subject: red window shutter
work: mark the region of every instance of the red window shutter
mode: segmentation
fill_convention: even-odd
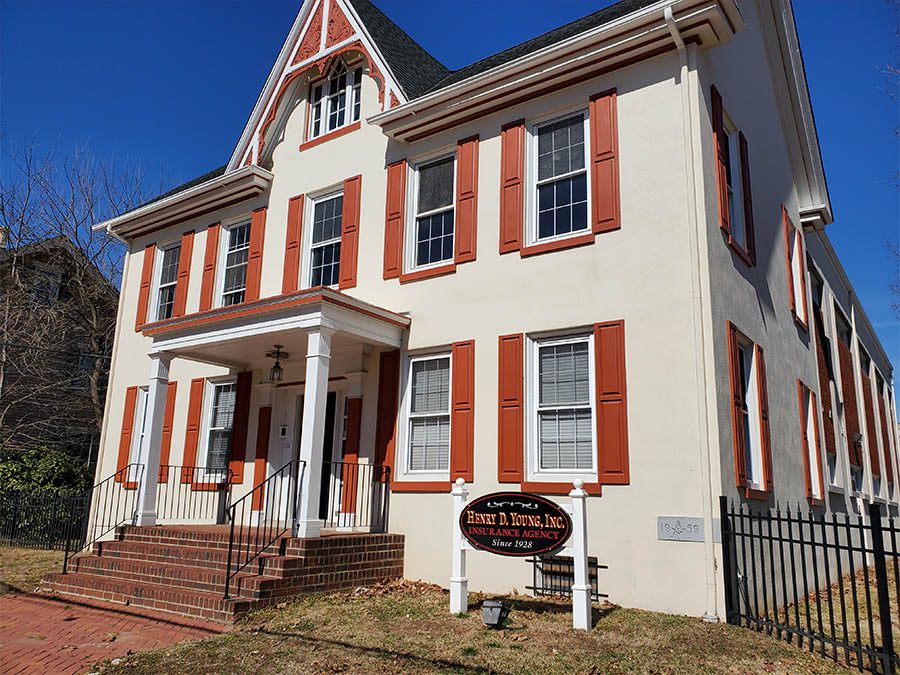
[[[383,274],[384,279],[398,278],[401,274],[402,266],[403,232],[405,219],[407,160],[402,160],[391,164],[387,168],[387,182],[386,215],[384,247]]]
[[[865,373],[862,376],[862,389],[866,421],[867,437],[869,452],[871,469],[873,476],[881,476],[878,448],[877,435],[877,430],[874,412],[871,381],[869,375]]]
[[[761,439],[766,491],[771,493],[773,486],[773,467],[767,389],[767,382],[764,352],[760,346],[756,344],[756,359],[757,381],[759,396],[759,407],[761,431]]]
[[[525,125],[522,119],[503,126],[501,132],[501,184],[500,207],[500,231],[499,252],[502,254],[520,250],[522,244],[524,209],[524,186],[525,164],[524,158],[525,144]]]
[[[266,206],[253,211],[252,215],[249,242],[246,285],[245,301],[251,301],[259,299],[263,258],[264,242],[267,210]]]
[[[341,502],[341,510],[345,513],[356,513],[357,495],[359,484],[359,470],[357,466],[360,448],[362,409],[363,398],[348,398],[346,404],[346,429],[344,455],[343,474],[341,478],[343,486]]]
[[[818,472],[819,482],[822,487],[824,499],[825,485],[821,443],[819,432],[819,424],[818,405],[815,392],[810,391],[811,407],[816,417],[813,427],[814,431],[814,446],[816,453],[816,465],[815,470]]]
[[[212,306],[215,282],[219,238],[220,234],[220,223],[216,223],[208,227],[205,250],[204,264],[201,281],[201,290],[199,311],[209,310]]]
[[[893,465],[890,444],[890,438],[888,428],[888,420],[890,417],[890,413],[886,399],[882,395],[882,405],[881,426],[883,450],[885,470],[887,475],[888,482],[892,485],[894,481],[893,470]],[[879,386],[879,392],[883,389]]]
[[[450,478],[451,482],[461,477],[467,482],[474,482],[474,446],[475,344],[474,340],[454,342],[451,349],[452,387],[450,461]]]
[[[123,470],[128,464],[129,457],[132,441],[138,390],[138,386],[132,386],[127,388],[125,398],[123,416],[118,453],[117,464],[117,472]],[[116,482],[123,482],[126,477],[124,473],[116,477]]]
[[[804,470],[804,476],[807,498],[812,500],[814,497],[811,479],[811,469],[809,461],[809,440],[807,431],[808,425],[807,412],[807,408],[804,404],[804,395],[808,390],[798,378],[797,385],[797,393],[800,424],[801,440],[801,447]]]
[[[717,191],[717,199],[720,225],[721,229],[730,235],[731,230],[728,203],[726,156],[727,137],[725,133],[723,108],[721,96],[716,87],[712,86],[711,93],[712,123],[716,161]]]
[[[229,467],[236,483],[242,483],[247,447],[247,440],[249,425],[250,405],[252,393],[252,371],[244,371],[237,374],[235,406],[233,420],[230,458]]]
[[[206,382],[204,378],[195,378],[191,381],[189,397],[183,455],[183,466],[192,467],[196,465],[200,438],[200,431],[202,415],[203,395]],[[192,471],[186,469],[182,476],[182,483],[192,483]]]
[[[454,261],[460,263],[472,261],[476,259],[477,235],[477,207],[479,138],[477,135],[457,142],[457,168],[456,221]]]
[[[272,406],[264,406],[259,408],[255,454],[253,484],[258,485],[265,480],[267,471],[269,442],[271,428]],[[257,490],[252,499],[252,510],[259,511],[263,504],[263,490]]]
[[[601,484],[626,485],[630,483],[630,474],[628,444],[624,320],[594,324],[594,339],[596,380],[598,464],[599,480]]]
[[[753,265],[756,265],[755,232],[753,214],[751,184],[749,161],[749,152],[746,138],[741,131],[739,137],[743,202],[744,216],[746,235],[747,252]]]
[[[302,216],[303,216],[304,195],[298,195],[289,200],[288,209],[283,276],[282,293],[290,293],[299,289],[299,277],[301,250]]]
[[[186,312],[187,297],[189,286],[190,271],[192,259],[194,235],[194,230],[183,233],[181,240],[181,247],[174,299],[173,314],[174,317],[183,316]]]
[[[167,385],[166,398],[161,439],[160,469],[159,474],[159,482],[166,482],[168,477],[168,465],[170,461],[174,415],[177,391],[177,381],[170,381]]]
[[[743,424],[742,425],[744,403],[741,385],[742,375],[742,367],[740,358],[738,333],[734,325],[728,322],[729,368],[730,384],[732,403],[732,419],[733,443],[736,483],[737,489],[743,489],[747,487],[746,466],[746,451],[744,443]]]
[[[592,159],[591,174],[593,232],[600,233],[620,229],[618,150],[617,121],[617,95],[614,89],[591,97],[589,108],[590,122],[590,139]]]
[[[832,454],[836,453],[836,442],[834,425],[831,384],[832,380],[831,374],[832,368],[828,362],[828,356],[824,350],[828,339],[825,333],[823,319],[820,308],[814,306],[814,315],[816,334],[816,350],[820,393],[823,416],[823,422],[825,446],[826,451]]]
[[[860,422],[857,404],[855,374],[850,349],[841,339],[837,339],[842,387],[844,419],[846,436],[848,444],[848,458],[851,464],[857,467],[863,467],[861,443],[854,443],[853,437],[860,433]]]
[[[141,278],[139,290],[137,311],[135,325],[135,330],[140,331],[143,324],[147,323],[147,318],[152,284],[152,280],[156,247],[155,244],[149,244],[144,248]]]
[[[524,338],[523,333],[499,336],[498,419],[498,483],[520,483],[523,479],[524,436]]]
[[[375,463],[392,469],[394,461],[399,392],[400,364],[400,354],[398,350],[382,352],[380,356],[375,447]]]
[[[356,176],[345,180],[344,185],[342,219],[342,228],[340,250],[339,288],[340,290],[356,287],[357,283],[358,250],[361,195],[361,176]]]

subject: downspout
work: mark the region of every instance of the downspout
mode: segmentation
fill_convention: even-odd
[[[709,622],[718,622],[718,588],[716,574],[716,557],[713,521],[716,496],[713,484],[711,450],[716,446],[716,440],[709,426],[708,387],[715,385],[707,379],[708,373],[713,372],[711,363],[707,365],[704,326],[704,316],[708,309],[705,303],[701,273],[701,261],[705,259],[702,248],[705,238],[701,237],[700,226],[706,222],[699,210],[697,192],[695,149],[693,134],[690,82],[689,78],[693,70],[692,58],[676,25],[671,6],[664,8],[664,18],[679,55],[680,69],[678,84],[681,93],[687,205],[687,218],[690,242],[692,246],[692,276],[693,318],[697,403],[697,415],[702,510],[704,525],[704,555],[706,608],[702,620]]]

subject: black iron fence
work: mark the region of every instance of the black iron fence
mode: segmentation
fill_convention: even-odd
[[[0,545],[51,550],[65,550],[67,546],[80,547],[85,539],[89,504],[83,494],[68,495],[50,491],[29,492],[10,491],[0,493]]]
[[[320,501],[320,518],[324,520],[323,528],[351,531],[363,531],[375,533],[386,532],[389,510],[390,484],[390,468],[382,465],[362,464],[353,462],[336,461],[323,463],[323,485]]]
[[[734,506],[721,496],[720,503],[727,622],[769,634],[854,669],[876,673],[894,673],[900,660],[893,648],[893,623],[900,623],[897,589],[900,585],[900,552],[897,545],[898,528],[894,518],[883,516],[880,504],[870,504],[863,515],[834,514],[795,509],[752,511],[744,505]]]
[[[161,522],[176,523],[214,523],[218,524],[226,522],[232,486],[234,485],[234,473],[228,468],[217,468],[175,465],[161,465],[159,470],[156,501],[157,520]]]

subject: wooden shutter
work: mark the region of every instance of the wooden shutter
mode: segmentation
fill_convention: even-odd
[[[630,484],[628,442],[624,320],[594,324],[594,342],[596,379],[598,466],[600,484],[625,485]]]
[[[361,176],[356,176],[348,179],[344,183],[339,274],[339,290],[348,289],[357,286],[357,277],[361,191]]]
[[[147,322],[148,309],[150,300],[156,245],[154,244],[149,244],[144,248],[141,278],[138,297],[138,302],[135,325],[135,330],[140,331],[143,324]]]
[[[375,463],[393,469],[396,436],[396,428],[398,408],[400,368],[400,352],[396,350],[381,352],[380,357],[375,446]]]
[[[170,381],[167,385],[166,397],[161,439],[160,467],[159,474],[159,482],[166,482],[168,478],[168,465],[170,460],[173,426],[177,389],[177,381]]]
[[[620,229],[618,151],[617,128],[617,97],[615,89],[592,96],[589,104],[590,128],[592,208],[593,232],[600,233]]]
[[[739,139],[744,218],[746,234],[746,241],[747,251],[752,265],[756,265],[755,231],[754,227],[749,159],[749,152],[746,138],[742,132],[739,132]]]
[[[732,405],[732,417],[733,443],[736,485],[740,490],[747,487],[745,441],[743,431],[743,412],[744,402],[741,384],[742,376],[742,367],[739,348],[739,335],[733,324],[728,322],[729,370]]]
[[[499,336],[498,419],[498,483],[520,483],[523,479],[524,438],[524,334],[519,334]]]
[[[756,344],[756,364],[760,419],[762,452],[766,491],[771,493],[773,486],[773,467],[767,389],[767,382],[764,352],[760,346]]]
[[[386,218],[384,241],[383,279],[397,278],[401,275],[402,265],[403,233],[405,217],[407,163],[405,159],[388,165],[387,172]]]
[[[342,481],[343,485],[341,503],[341,511],[345,513],[356,513],[357,495],[359,487],[359,477],[358,460],[360,447],[361,431],[362,408],[363,398],[349,398],[346,402],[346,422],[343,472]]]
[[[267,471],[269,442],[271,428],[272,406],[264,406],[259,408],[258,417],[254,467],[253,485],[257,486],[265,480]],[[263,504],[264,490],[257,490],[252,499],[252,510],[258,511],[262,509]]]
[[[831,384],[834,379],[832,373],[833,367],[830,361],[830,350],[826,354],[826,346],[829,342],[825,333],[823,316],[820,307],[814,305],[814,315],[816,335],[816,351],[819,381],[819,386],[822,409],[825,446],[826,452],[836,454],[836,443]]]
[[[123,470],[128,464],[129,456],[132,442],[138,391],[138,386],[132,386],[127,388],[125,398],[122,424],[121,428],[117,462],[117,472]],[[127,477],[124,473],[116,476],[116,482],[124,482]]]
[[[199,448],[202,413],[203,397],[206,380],[202,378],[193,378],[191,382],[189,396],[183,455],[183,467],[192,467],[196,465],[198,448]],[[186,468],[182,474],[182,483],[191,483],[193,471]]]
[[[500,231],[499,252],[502,254],[520,250],[522,244],[524,209],[524,187],[525,165],[524,157],[525,145],[525,120],[519,120],[503,126],[501,132],[501,184],[500,207]]]
[[[877,477],[881,475],[878,447],[877,431],[874,410],[871,381],[868,373],[862,373],[862,388],[870,462],[872,475]]]
[[[731,229],[728,202],[726,155],[726,147],[728,140],[725,133],[723,108],[721,96],[716,87],[712,86],[711,93],[712,123],[716,160],[717,198],[720,228],[730,235]]]
[[[215,282],[219,237],[221,228],[220,223],[216,223],[208,227],[207,232],[205,251],[204,264],[201,281],[201,290],[199,311],[209,310],[212,306]]]
[[[454,244],[454,262],[461,263],[476,260],[477,236],[477,207],[479,138],[477,135],[457,142],[457,170],[456,217]]]
[[[246,283],[245,302],[259,299],[262,269],[267,208],[263,207],[252,212],[249,242]]]
[[[856,386],[852,355],[849,347],[839,337],[837,340],[842,387],[843,408],[846,437],[848,445],[848,459],[851,464],[858,467],[863,467],[861,443],[853,442],[853,437],[860,433],[860,426],[859,413],[857,405]]]
[[[181,240],[181,246],[175,291],[173,311],[173,317],[183,316],[186,312],[186,308],[193,249],[194,231],[193,230],[183,233]]]
[[[299,278],[301,251],[302,220],[304,204],[304,195],[298,195],[289,200],[288,208],[283,275],[282,293],[291,293],[299,289]]]
[[[233,475],[233,479],[237,483],[243,482],[243,475],[246,456],[250,409],[250,405],[252,393],[252,371],[244,371],[237,374],[235,406],[233,420],[229,467]]]
[[[474,482],[474,446],[475,344],[473,340],[452,343],[451,352],[451,361],[452,375],[450,465],[450,477],[451,483],[461,476],[467,482]]]

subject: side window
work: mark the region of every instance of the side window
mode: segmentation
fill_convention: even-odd
[[[409,365],[409,399],[406,466],[407,473],[422,472],[449,472],[450,450],[450,381],[451,359],[449,353],[411,358]]]
[[[159,258],[159,270],[157,276],[156,311],[156,321],[172,318],[174,306],[175,293],[181,250],[181,245],[172,245],[162,249]]]
[[[238,304],[244,302],[247,278],[247,266],[249,253],[250,221],[245,221],[226,229],[224,238],[224,263],[221,302],[222,306]]]
[[[800,409],[801,436],[804,464],[806,471],[807,494],[810,499],[816,501],[822,501],[824,494],[821,451],[818,428],[818,411],[815,396],[807,386],[800,381],[799,385],[800,393],[799,401]]]
[[[327,78],[311,86],[310,95],[310,117],[309,138],[312,139],[360,120],[362,70],[361,66],[349,72],[347,66],[339,60]]]
[[[414,170],[416,188],[414,194],[414,233],[408,237],[411,249],[408,253],[408,268],[418,269],[452,261],[454,256],[454,227],[455,155],[419,165]]]
[[[343,204],[343,194],[332,194],[325,197],[311,200],[311,221],[312,225],[308,249],[309,253],[307,269],[306,287],[321,286],[336,286],[339,282]]]
[[[759,398],[753,344],[740,336],[738,346],[738,351],[740,366],[740,379],[739,384],[742,402],[742,413],[739,432],[743,435],[744,446],[747,486],[753,489],[760,490],[764,489],[765,481],[763,463],[762,444],[760,435],[759,418]]]
[[[207,414],[207,423],[206,454],[203,466],[207,469],[220,471],[227,468],[230,450],[233,421],[236,398],[236,381],[211,383],[211,394],[208,398],[210,407]]]
[[[790,304],[792,313],[795,319],[805,328],[808,324],[807,309],[805,263],[804,246],[802,233],[793,223],[785,210],[783,210],[783,222],[786,253],[786,259],[789,281]]]

